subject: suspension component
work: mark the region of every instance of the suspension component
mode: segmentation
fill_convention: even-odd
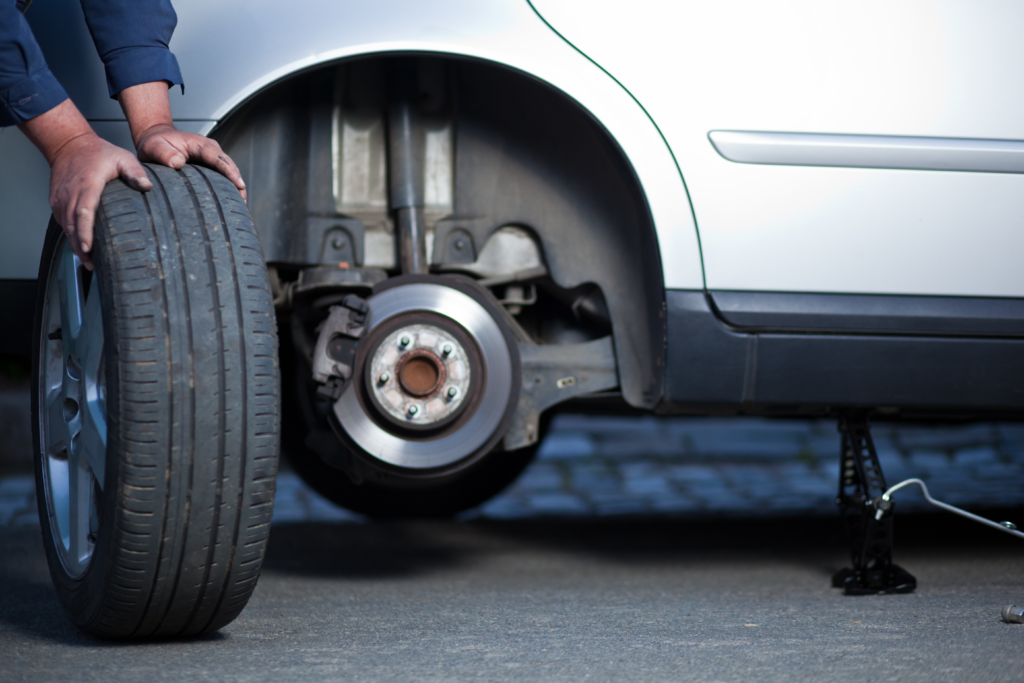
[[[916,587],[916,578],[892,562],[894,502],[884,495],[888,490],[871,436],[868,418],[864,415],[845,415],[838,420],[841,443],[839,488],[836,502],[843,520],[850,548],[852,567],[843,569],[832,576],[832,587],[843,588],[846,595],[898,594],[912,592]]]
[[[397,233],[398,262],[403,274],[426,274],[429,269],[426,257],[426,240],[423,133],[417,103],[418,87],[415,61],[400,59],[392,69],[389,81],[391,101],[388,108],[388,163],[390,208],[394,211]]]

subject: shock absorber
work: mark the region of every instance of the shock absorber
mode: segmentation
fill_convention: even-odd
[[[394,63],[389,72],[388,142],[389,206],[394,215],[397,229],[397,258],[402,274],[416,274],[427,273],[429,268],[426,256],[426,228],[424,214],[424,139],[418,108],[418,83],[415,61],[402,58]]]

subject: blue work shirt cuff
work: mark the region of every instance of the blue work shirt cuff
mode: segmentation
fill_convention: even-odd
[[[120,91],[132,86],[157,81],[167,81],[172,85],[181,85],[183,90],[183,80],[176,57],[167,49],[160,47],[134,47],[117,52],[109,57],[105,64],[108,88],[111,99],[115,97]]]
[[[49,111],[68,98],[66,92],[46,66],[7,89],[0,92],[0,127],[18,125]]]

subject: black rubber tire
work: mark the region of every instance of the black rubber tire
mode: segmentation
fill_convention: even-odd
[[[279,451],[280,383],[276,322],[267,272],[258,238],[245,204],[234,186],[217,172],[190,166],[178,170],[147,164],[154,189],[143,195],[114,180],[105,189],[97,216],[92,287],[99,286],[103,322],[108,434],[104,491],[99,503],[100,524],[92,558],[80,580],[70,578],[57,556],[43,498],[39,416],[39,353],[44,343],[41,314],[49,267],[62,235],[52,220],[41,263],[33,348],[33,407],[36,471],[44,544],[57,595],[76,626],[89,634],[114,639],[190,637],[212,632],[231,622],[243,609],[256,586],[269,535]]]

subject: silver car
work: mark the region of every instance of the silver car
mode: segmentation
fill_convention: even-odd
[[[217,629],[238,615],[255,584],[266,540],[279,447],[310,486],[338,504],[373,517],[448,516],[478,505],[508,485],[530,461],[553,410],[909,419],[1020,418],[1024,407],[1024,134],[1024,5],[1009,0],[825,3],[800,0],[688,2],[547,0],[175,1],[180,23],[172,41],[188,86],[171,97],[177,127],[213,136],[236,161],[248,185],[248,207],[227,182],[205,169],[150,169],[159,187],[143,196],[115,182],[107,189],[98,226],[99,268],[91,278],[56,237],[46,243],[48,168],[39,153],[14,131],[0,136],[0,302],[8,321],[1,336],[4,352],[34,353],[40,504],[55,581],[77,625],[111,638],[196,633]],[[47,0],[27,15],[55,73],[101,137],[131,149],[127,123],[104,89],[104,75],[76,1]]]

